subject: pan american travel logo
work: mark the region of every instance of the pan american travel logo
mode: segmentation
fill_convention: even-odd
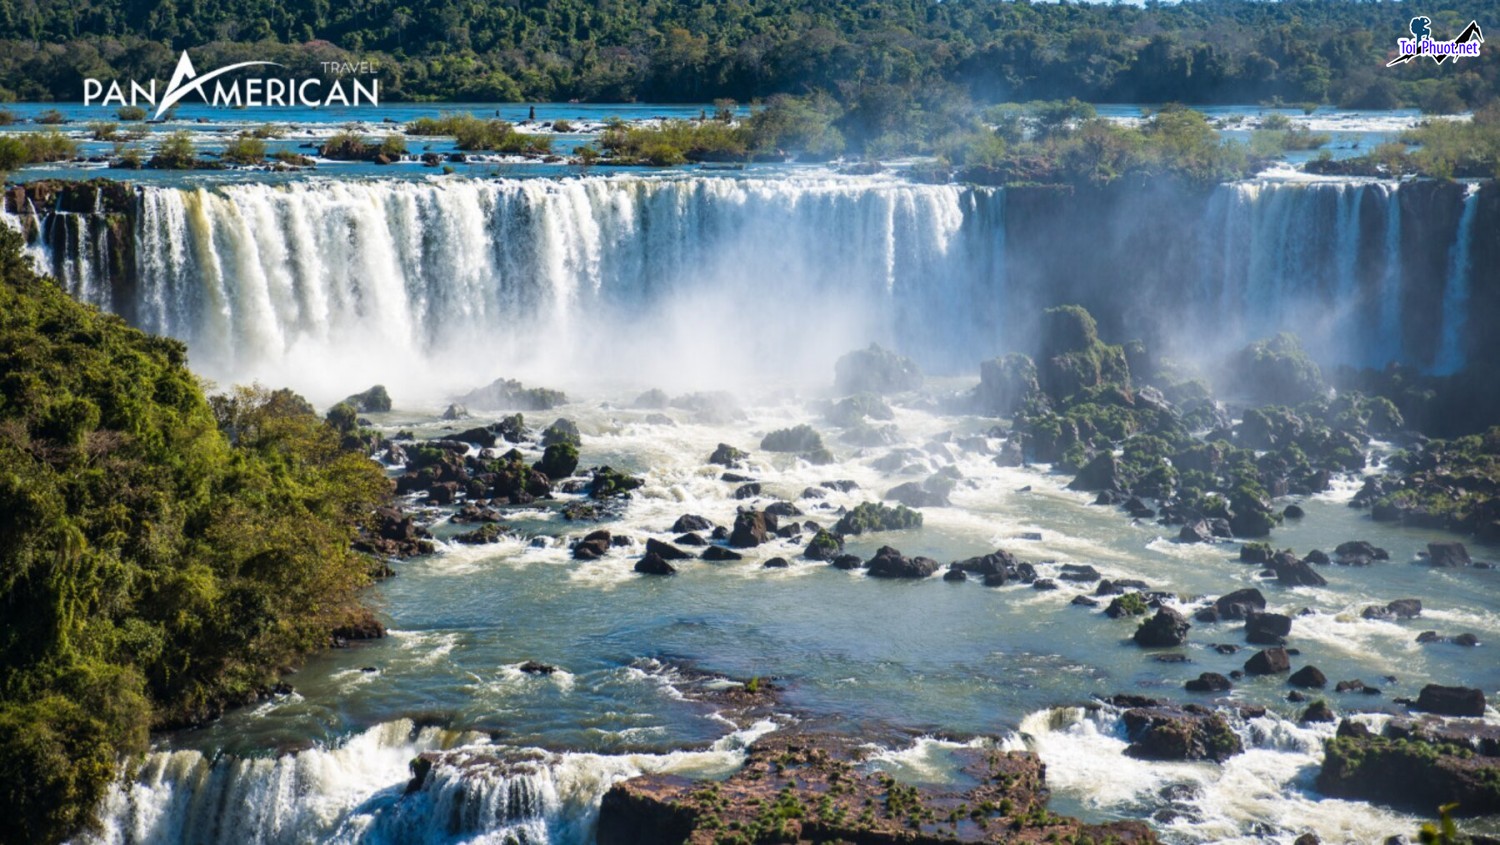
[[[1398,56],[1387,63],[1388,68],[1423,56],[1431,58],[1436,64],[1443,65],[1450,57],[1455,61],[1462,58],[1479,56],[1484,39],[1480,28],[1476,21],[1470,21],[1457,37],[1444,41],[1434,39],[1431,32],[1432,22],[1428,16],[1419,16],[1411,19],[1409,28],[1413,38],[1398,38]]]
[[[351,75],[348,81],[336,78],[327,83],[318,77],[299,79],[270,76],[242,76],[227,82],[220,78],[235,71],[258,66],[278,68],[285,66],[269,61],[246,61],[229,65],[198,75],[185,49],[165,90],[158,99],[157,80],[153,79],[145,86],[133,80],[126,87],[117,80],[105,81],[93,78],[84,79],[84,105],[102,105],[139,106],[144,103],[157,107],[152,119],[158,119],[186,96],[196,93],[209,105],[230,107],[364,105],[379,105],[379,79],[373,77],[367,82]],[[374,73],[372,63],[344,63],[324,62],[324,71]]]

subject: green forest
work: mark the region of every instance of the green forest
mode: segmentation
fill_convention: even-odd
[[[200,67],[244,59],[279,60],[297,74],[319,73],[322,61],[375,62],[388,99],[471,101],[707,102],[720,97],[746,102],[776,94],[826,94],[848,107],[900,106],[913,98],[960,97],[984,103],[1075,98],[1091,102],[1314,103],[1366,108],[1417,107],[1440,114],[1482,105],[1500,91],[1500,62],[1493,51],[1441,66],[1426,60],[1385,68],[1413,13],[1432,17],[1434,36],[1451,38],[1472,18],[1483,25],[1500,18],[1497,0],[1414,7],[1396,2],[1197,0],[1175,4],[1032,3],[989,0],[831,0],[817,4],[780,0],[662,2],[658,0],[375,0],[289,2],[285,0],[164,0],[0,0],[0,99],[77,101],[84,77],[163,78],[170,73],[179,50],[188,49]]]
[[[355,595],[370,579],[371,561],[349,550],[354,531],[390,488],[377,464],[343,446],[344,437],[291,392],[246,388],[211,398],[188,368],[183,344],[130,329],[121,319],[73,301],[55,282],[35,275],[20,250],[19,234],[0,226],[0,563],[0,801],[7,808],[0,843],[56,842],[78,828],[117,773],[121,755],[143,752],[150,729],[197,723],[264,693],[300,655],[328,645],[332,630],[367,618]]]

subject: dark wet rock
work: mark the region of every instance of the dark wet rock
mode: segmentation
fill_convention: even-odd
[[[383,557],[396,558],[406,558],[434,552],[434,546],[430,533],[416,523],[415,519],[395,507],[385,506],[376,509],[372,528],[363,531],[353,545],[356,550]]]
[[[1417,636],[1415,641],[1420,644],[1440,643],[1446,641],[1446,638],[1440,635],[1435,631],[1423,631]]]
[[[344,622],[330,632],[333,646],[338,648],[347,647],[350,642],[384,638],[387,634],[387,628],[369,609],[361,607],[354,610]]]
[[[1145,615],[1149,610],[1149,603],[1144,594],[1137,592],[1131,592],[1115,597],[1104,611],[1107,616],[1118,619],[1128,616],[1136,616]]]
[[[1301,506],[1293,504],[1287,506],[1283,512],[1283,517],[1290,519],[1301,519],[1305,517],[1305,511]]]
[[[1017,568],[1018,562],[1014,556],[1002,549],[985,555],[972,557],[961,561],[954,562],[950,566],[976,575],[987,576],[996,575],[1001,577],[1002,583],[1006,579],[1014,579],[1019,577]]]
[[[1139,626],[1133,637],[1136,644],[1148,648],[1171,647],[1183,645],[1187,640],[1187,635],[1191,625],[1179,612],[1167,607],[1158,608],[1156,615]]]
[[[1225,595],[1216,600],[1214,607],[1220,619],[1231,620],[1239,620],[1247,618],[1250,614],[1262,612],[1266,606],[1266,601],[1263,595],[1259,590],[1252,588],[1244,588]]]
[[[737,561],[743,559],[743,555],[739,553],[721,546],[711,545],[705,549],[701,556],[702,560],[718,562]]]
[[[1122,488],[1118,460],[1112,451],[1104,451],[1094,457],[1083,467],[1069,484],[1069,489],[1089,491],[1118,490]]]
[[[1243,745],[1222,714],[1191,705],[1184,708],[1165,706],[1144,707],[1127,710],[1121,715],[1130,744],[1125,754],[1141,759],[1181,761],[1196,760],[1210,760],[1221,762],[1243,751]]]
[[[726,842],[725,831],[744,832],[742,842],[840,842],[852,845],[929,845],[999,841],[1036,844],[1046,840],[1150,845],[1158,840],[1143,822],[1119,822],[1094,827],[1044,811],[1047,794],[1042,763],[1032,754],[979,749],[957,753],[963,786],[901,785],[888,774],[864,765],[859,740],[784,729],[767,735],[753,743],[744,766],[724,780],[704,782],[667,774],[649,774],[616,783],[604,796],[599,813],[596,845],[633,845]],[[949,818],[963,818],[962,826],[952,825]],[[760,833],[767,828],[779,829],[779,833]]]
[[[813,487],[806,487],[798,497],[802,499],[824,499],[827,495],[826,491],[821,488]]]
[[[935,573],[939,567],[938,563],[932,559],[920,556],[909,558],[893,547],[883,546],[865,565],[870,577],[916,579],[925,578]]]
[[[708,545],[708,541],[698,534],[693,532],[689,532],[675,537],[673,542],[680,546],[689,546],[700,547]]]
[[[714,524],[702,516],[691,514],[684,514],[677,519],[669,530],[676,533],[704,531],[712,530]]]
[[[1362,692],[1367,688],[1362,680],[1355,679],[1338,681],[1335,687],[1335,691],[1339,693],[1356,692]]]
[[[1245,631],[1247,642],[1262,645],[1283,645],[1292,628],[1292,618],[1282,614],[1256,612],[1247,615],[1245,621]]]
[[[1275,551],[1269,544],[1261,542],[1244,543],[1240,548],[1238,559],[1242,562],[1256,564],[1269,564]]]
[[[1268,675],[1290,671],[1290,658],[1286,649],[1277,647],[1260,650],[1244,663],[1244,671],[1251,675]]]
[[[832,480],[820,482],[819,486],[827,489],[847,493],[860,488],[854,480]]]
[[[1178,541],[1186,543],[1206,543],[1214,541],[1215,535],[1209,523],[1205,520],[1198,520],[1183,525],[1178,536]]]
[[[1306,689],[1311,688],[1321,688],[1326,686],[1327,682],[1326,676],[1314,666],[1308,665],[1303,667],[1289,677],[1287,682],[1293,686]]]
[[[590,488],[590,497],[597,499],[602,499],[622,495],[628,495],[629,491],[636,489],[645,484],[642,479],[630,476],[606,466],[595,470]]]
[[[612,544],[612,534],[607,530],[601,529],[590,533],[573,547],[573,557],[577,560],[593,560],[604,556],[609,550]]]
[[[708,463],[729,467],[736,467],[749,457],[748,453],[727,444],[720,443],[708,459]]]
[[[1453,644],[1465,647],[1477,647],[1481,643],[1475,634],[1466,632],[1455,636],[1452,640]]]
[[[1047,578],[1039,578],[1032,582],[1033,589],[1041,591],[1050,591],[1058,589],[1058,585],[1053,579]]]
[[[734,491],[733,495],[735,499],[742,500],[754,498],[761,495],[762,491],[762,485],[758,482],[750,482],[740,486]]]
[[[532,467],[537,471],[543,474],[550,480],[565,479],[573,475],[579,463],[578,447],[572,443],[562,442],[546,445],[543,457]]]
[[[1417,599],[1397,599],[1384,606],[1374,606],[1366,607],[1361,614],[1363,619],[1382,619],[1386,620],[1411,619],[1420,616],[1422,609],[1422,602]]]
[[[1464,544],[1460,542],[1433,542],[1427,544],[1428,554],[1427,560],[1430,566],[1439,567],[1459,567],[1472,565],[1472,561]]]
[[[1275,554],[1271,562],[1271,569],[1275,574],[1276,580],[1280,583],[1287,586],[1322,586],[1328,584],[1327,580],[1314,570],[1306,563],[1285,552]]]
[[[843,570],[861,569],[864,565],[864,561],[856,555],[848,554],[839,554],[833,558],[830,562],[834,567]]]
[[[1320,550],[1315,549],[1310,551],[1305,555],[1304,559],[1308,564],[1324,565],[1328,565],[1332,562],[1328,555]]]
[[[1064,564],[1060,568],[1057,578],[1065,581],[1085,583],[1101,580],[1101,574],[1093,567],[1088,565]]]
[[[480,545],[498,543],[504,536],[504,527],[494,523],[487,523],[471,531],[458,534],[453,537],[454,542],[466,545]]]
[[[913,361],[883,348],[876,344],[871,344],[867,349],[850,352],[839,358],[835,365],[835,387],[842,394],[868,393],[873,394],[884,394],[914,390],[921,387],[923,379],[921,371]]]
[[[1364,566],[1378,560],[1389,560],[1389,556],[1386,550],[1374,546],[1366,541],[1348,541],[1338,545],[1335,550],[1334,555],[1335,562],[1342,565]]]
[[[1095,595],[1118,595],[1130,591],[1147,591],[1151,588],[1147,583],[1138,579],[1105,579],[1100,581],[1095,590]]]
[[[1414,708],[1427,712],[1453,716],[1484,716],[1486,698],[1482,690],[1464,687],[1429,684],[1422,689]]]
[[[949,582],[964,582],[968,580],[968,573],[961,569],[950,565],[950,568],[944,573],[943,580]]]
[[[819,529],[810,541],[804,551],[804,557],[810,560],[828,561],[833,559],[843,552],[844,542],[841,536],[831,533],[823,529]]]
[[[1100,603],[1097,599],[1082,595],[1077,595],[1071,600],[1070,605],[1092,608],[1097,608]]]
[[[800,539],[802,532],[802,526],[792,521],[791,523],[782,525],[776,530],[776,536],[785,539],[796,540]]]
[[[1209,672],[1203,672],[1198,678],[1189,680],[1185,684],[1185,690],[1192,692],[1200,692],[1211,693],[1228,691],[1233,688],[1230,679],[1220,674]]]
[[[779,557],[774,557],[767,560],[762,564],[762,568],[790,568],[790,563],[785,558]]]
[[[1299,721],[1303,723],[1333,723],[1337,717],[1332,709],[1325,700],[1319,699],[1312,702],[1301,714]]]
[[[552,675],[557,671],[557,667],[532,660],[527,660],[518,667],[521,672],[534,675]]]
[[[742,511],[736,515],[735,523],[729,538],[730,545],[739,548],[754,547],[770,541],[778,526],[777,518],[760,511]]]
[[[980,381],[975,390],[974,397],[976,407],[980,412],[993,416],[1009,417],[1022,408],[1026,402],[1040,396],[1040,389],[1036,366],[1028,355],[1012,353],[1002,357],[980,362]]]
[[[634,572],[653,575],[676,575],[677,569],[666,560],[654,552],[648,552],[634,565]]]
[[[783,501],[779,501],[766,505],[765,512],[779,518],[796,517],[805,515],[801,510],[791,503]]]
[[[542,432],[541,442],[544,447],[548,447],[558,444],[567,444],[576,448],[582,445],[581,433],[576,423],[565,418],[558,418]]]
[[[645,547],[647,553],[655,553],[666,561],[688,559],[692,556],[673,545],[648,537]]]

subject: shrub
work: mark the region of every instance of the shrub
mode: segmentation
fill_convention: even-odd
[[[116,112],[116,116],[120,121],[133,122],[143,121],[147,118],[147,113],[145,109],[137,106],[129,105],[120,107]]]
[[[266,156],[266,147],[264,141],[249,134],[241,134],[227,145],[221,156],[223,160],[232,163],[246,165],[262,163]]]
[[[192,169],[197,165],[196,150],[188,132],[180,130],[170,134],[162,143],[149,162],[150,167],[160,169]]]

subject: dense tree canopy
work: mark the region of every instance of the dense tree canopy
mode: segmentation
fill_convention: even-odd
[[[1385,68],[1414,10],[1401,2],[1194,0],[1177,4],[1032,3],[1002,0],[830,0],[818,3],[774,0],[664,2],[659,0],[360,0],[346,3],[248,0],[208,3],[197,0],[0,0],[0,94],[27,99],[78,99],[85,76],[166,77],[178,50],[189,49],[203,65],[245,58],[276,59],[307,73],[327,59],[372,60],[379,63],[387,95],[457,101],[558,100],[704,102],[721,96],[747,100],[777,93],[827,92],[847,104],[948,84],[983,102],[1075,97],[1096,102],[1255,103],[1275,100],[1377,107],[1413,105],[1444,112],[1484,103],[1500,88],[1500,64],[1493,52],[1440,66],[1426,60]],[[1420,8],[1439,37],[1452,37],[1469,20],[1494,21],[1500,8],[1498,0],[1447,0]]]
[[[360,613],[353,593],[368,580],[369,561],[349,550],[354,528],[388,489],[377,464],[340,446],[341,436],[291,392],[244,389],[210,400],[186,365],[183,345],[131,329],[120,319],[74,301],[50,279],[37,277],[19,251],[19,235],[0,226],[0,801],[8,808],[0,842],[54,842],[79,826],[116,773],[120,754],[144,750],[149,728],[198,721],[265,688],[278,668],[328,641],[330,631]]]

